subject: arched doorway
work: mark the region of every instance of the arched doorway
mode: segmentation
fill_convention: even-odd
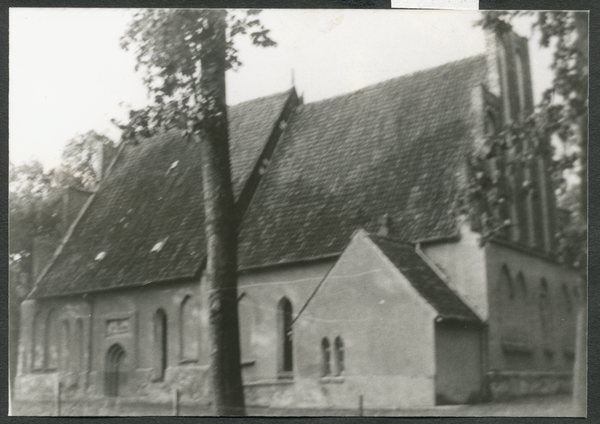
[[[114,344],[108,349],[106,357],[105,374],[105,392],[106,396],[113,397],[119,396],[120,388],[126,383],[126,374],[124,370],[124,364],[126,353],[120,344]]]

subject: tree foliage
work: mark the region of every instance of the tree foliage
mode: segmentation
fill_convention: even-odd
[[[55,168],[45,171],[42,164],[35,160],[18,165],[9,163],[9,252],[11,261],[18,259],[22,261],[22,270],[30,272],[29,260],[34,236],[45,236],[56,239],[61,236],[61,205],[63,189],[68,186],[90,190],[95,188],[99,182],[97,155],[100,144],[114,148],[114,143],[106,137],[91,131],[83,135],[77,135],[66,143],[63,152],[61,164]]]
[[[145,109],[130,111],[130,122],[117,125],[123,130],[122,139],[135,142],[160,132],[177,128],[183,136],[201,143],[202,185],[204,204],[207,255],[205,275],[209,293],[209,330],[213,410],[216,415],[244,415],[245,409],[241,375],[237,297],[237,225],[231,181],[228,136],[227,109],[225,91],[225,71],[241,65],[233,42],[235,35],[248,34],[255,45],[267,47],[275,45],[257,17],[259,11],[228,11],[215,9],[171,10],[142,10],[137,12],[121,42],[122,48],[135,50],[137,62],[137,70],[141,71],[152,102]]]
[[[129,111],[129,121],[125,123],[113,122],[123,130],[122,140],[135,142],[166,130],[177,129],[191,139],[193,134],[198,134],[202,126],[203,119],[215,110],[214,100],[203,94],[199,86],[201,74],[201,63],[210,53],[211,49],[218,48],[225,52],[225,69],[237,69],[242,65],[234,44],[235,36],[247,34],[256,46],[268,47],[277,45],[269,36],[269,30],[265,29],[258,17],[260,10],[243,10],[227,11],[227,35],[223,46],[214,46],[217,40],[209,25],[210,10],[200,9],[145,9],[137,12],[121,40],[121,47],[127,50],[133,50],[137,60],[136,70],[142,73],[144,83],[149,93],[151,104],[145,108]]]
[[[471,158],[473,173],[471,192],[474,198],[488,197],[493,210],[485,212],[482,225],[484,237],[492,237],[505,229],[507,224],[498,218],[507,198],[505,175],[495,176],[489,164],[492,158],[508,172],[531,161],[537,155],[543,154],[551,159],[549,166],[559,206],[569,215],[568,223],[559,228],[559,232],[556,236],[559,240],[559,257],[565,262],[582,270],[586,268],[587,246],[587,133],[588,90],[587,14],[580,12],[556,11],[536,12],[526,11],[483,12],[478,25],[500,36],[511,29],[515,20],[523,18],[530,19],[533,32],[539,35],[540,47],[553,49],[551,68],[553,73],[552,85],[543,92],[542,99],[531,115],[518,122],[507,122],[503,129],[487,139],[482,150]],[[502,154],[508,150],[512,150],[510,155]]]

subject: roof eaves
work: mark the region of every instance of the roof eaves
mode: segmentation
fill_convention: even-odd
[[[268,268],[284,266],[300,264],[308,262],[322,261],[332,259],[338,258],[343,252],[339,252],[318,256],[309,257],[296,260],[282,260],[282,261],[263,264],[251,266],[242,267],[238,268],[238,272],[247,271],[252,271],[261,270],[264,268]]]

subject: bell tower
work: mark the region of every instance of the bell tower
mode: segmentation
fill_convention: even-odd
[[[507,154],[506,176],[510,187],[511,230],[510,235],[511,240],[521,245],[549,254],[555,250],[554,234],[555,230],[555,200],[547,166],[550,160],[549,140],[527,137],[519,144],[512,145]],[[497,122],[499,129],[522,124],[534,111],[534,104],[528,40],[511,31],[500,34],[490,31],[486,31],[486,43],[488,70],[487,89],[499,99]]]

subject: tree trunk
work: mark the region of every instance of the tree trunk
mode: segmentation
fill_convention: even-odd
[[[200,88],[202,97],[208,100],[204,119],[201,130],[203,187],[205,211],[205,228],[207,243],[207,257],[206,278],[209,289],[209,326],[210,338],[213,406],[215,415],[245,415],[243,387],[241,375],[237,299],[237,237],[229,155],[225,80],[226,62],[226,13],[223,9],[208,12],[208,26],[206,30],[211,40],[203,45],[207,50],[201,62]]]
[[[587,416],[587,315],[588,311],[587,292],[587,260],[581,277],[583,281],[581,288],[583,295],[578,307],[576,336],[575,359],[573,378],[573,403],[575,416]],[[587,225],[587,206],[588,202],[587,195],[588,186],[587,181],[587,176],[588,125],[588,110],[578,120],[581,154],[581,214]],[[589,41],[589,28],[588,13],[575,13],[575,19],[577,37],[576,46],[582,55],[585,76],[589,75],[589,56],[588,51]],[[588,82],[586,78],[582,92],[585,97],[583,100],[587,103]]]

